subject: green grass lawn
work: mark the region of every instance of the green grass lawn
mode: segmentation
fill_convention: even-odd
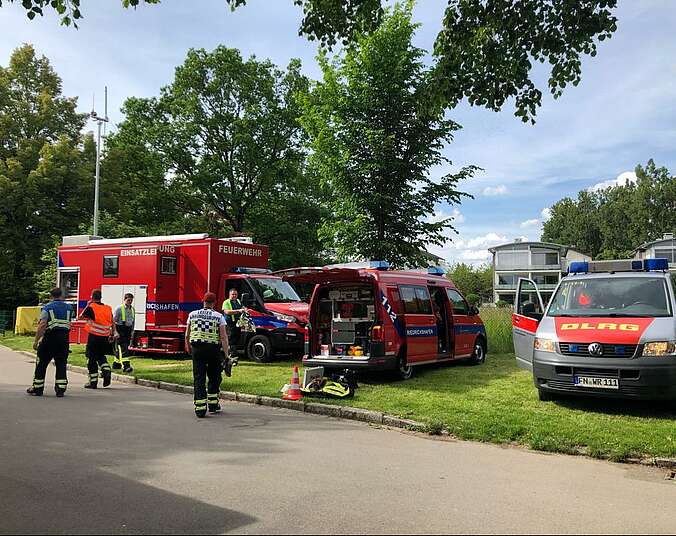
[[[607,400],[562,399],[555,402],[539,402],[530,374],[518,369],[512,354],[489,354],[486,365],[476,367],[460,364],[417,369],[415,378],[404,382],[388,382],[381,376],[362,377],[356,396],[352,400],[326,402],[382,411],[389,414],[425,422],[434,430],[443,427],[458,438],[497,443],[517,444],[540,450],[569,453],[585,453],[591,456],[621,460],[628,457],[657,456],[676,457],[676,413],[660,403],[644,403]],[[289,379],[293,362],[289,361],[262,365],[240,360],[240,365],[234,369],[232,378],[226,378],[222,388],[227,390],[278,397],[278,391]],[[133,364],[136,377],[185,384],[192,384],[190,361],[135,358]],[[0,343],[18,349],[30,349],[32,339],[28,337],[0,337]],[[70,363],[85,365],[82,346],[73,346]]]

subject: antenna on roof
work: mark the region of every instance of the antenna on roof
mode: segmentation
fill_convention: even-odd
[[[100,167],[101,143],[101,128],[108,122],[107,109],[107,85],[105,88],[105,113],[104,117],[99,117],[95,110],[95,100],[93,97],[93,103],[92,110],[90,114],[90,118],[97,122],[98,129],[97,140],[96,162],[95,177],[94,213],[93,216],[93,235],[98,236],[99,204]]]

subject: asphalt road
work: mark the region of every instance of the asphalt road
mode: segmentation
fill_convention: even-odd
[[[676,526],[676,484],[664,480],[665,471],[465,442],[440,441],[336,419],[238,403],[225,403],[223,414],[198,421],[194,418],[190,396],[119,384],[92,392],[83,390],[84,376],[69,372],[70,388],[64,399],[53,396],[53,366],[48,372],[45,397],[29,397],[24,392],[33,375],[26,357],[0,348],[0,533],[102,534],[169,533],[505,533],[673,533]]]

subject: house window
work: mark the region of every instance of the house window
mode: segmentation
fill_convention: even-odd
[[[545,249],[533,248],[531,251],[531,261],[533,266],[551,266],[559,264],[559,257],[557,252]]]
[[[499,270],[511,270],[509,269],[527,268],[529,264],[529,257],[528,252],[524,245],[518,249],[514,248],[514,249],[501,250],[497,252],[496,263],[496,269]]]
[[[103,257],[103,277],[109,278],[110,277],[118,277],[119,273],[119,256],[107,255]]]
[[[162,256],[161,259],[160,269],[160,273],[164,275],[176,275],[177,261],[176,257],[170,256]]]
[[[666,258],[671,263],[676,262],[676,251],[673,249],[662,248],[654,250],[654,258]]]

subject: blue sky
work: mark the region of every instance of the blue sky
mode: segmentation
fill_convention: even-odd
[[[431,250],[451,261],[482,262],[488,258],[486,247],[518,237],[538,239],[547,208],[558,199],[607,181],[630,178],[635,165],[653,158],[676,173],[676,38],[676,3],[671,0],[620,1],[618,30],[611,40],[601,43],[597,57],[584,59],[581,85],[569,88],[558,101],[546,96],[535,126],[519,122],[509,104],[500,114],[461,104],[448,115],[464,126],[446,152],[456,168],[466,164],[477,164],[486,170],[461,185],[461,189],[476,196],[457,207],[440,206],[435,217],[454,215],[459,233],[447,247]],[[249,0],[249,5],[231,13],[223,0],[164,0],[160,6],[143,6],[136,10],[123,10],[117,0],[83,2],[85,18],[79,30],[59,26],[53,14],[28,22],[20,5],[6,4],[0,9],[0,65],[6,65],[13,48],[24,42],[32,43],[40,53],[47,56],[63,79],[64,93],[78,97],[81,111],[91,110],[92,93],[97,93],[97,109],[101,111],[103,84],[109,85],[109,114],[113,122],[121,121],[120,105],[127,96],[152,96],[173,79],[173,71],[191,47],[211,49],[219,44],[240,49],[245,57],[254,54],[283,66],[293,57],[301,58],[307,76],[319,78],[315,44],[297,35],[301,14],[290,0]],[[422,25],[416,37],[417,45],[430,50],[440,26],[445,1],[419,0],[413,16]],[[546,71],[534,73],[542,90],[546,89]]]

